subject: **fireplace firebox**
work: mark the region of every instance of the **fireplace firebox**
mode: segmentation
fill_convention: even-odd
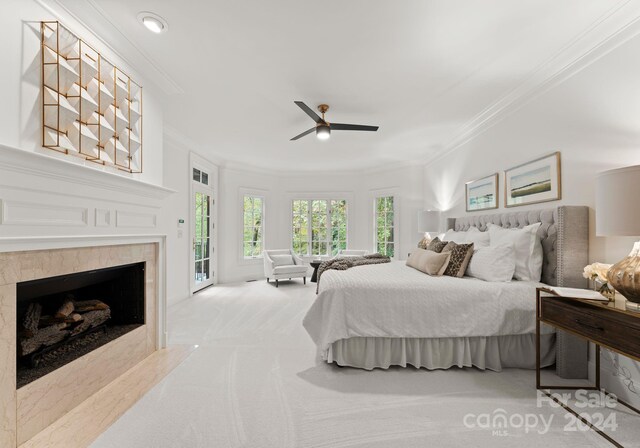
[[[21,387],[51,372],[139,327],[145,323],[145,262],[125,265],[17,283],[17,388]]]

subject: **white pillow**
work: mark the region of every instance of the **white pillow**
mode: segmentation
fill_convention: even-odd
[[[467,238],[466,243],[474,243],[474,248],[478,248],[487,247],[490,245],[490,237],[488,232],[484,232],[480,231],[477,227],[471,227],[467,232],[466,238]]]
[[[490,246],[497,246],[509,243],[515,245],[516,258],[515,279],[525,281],[540,281],[542,269],[543,254],[541,242],[537,235],[537,231],[542,223],[535,223],[520,229],[507,229],[491,224],[487,225],[490,238]]]
[[[285,254],[281,254],[279,255],[270,255],[270,257],[273,261],[273,267],[283,266],[288,265],[295,265],[292,255]]]
[[[487,247],[490,243],[490,238],[488,232],[483,232],[474,226],[465,231],[456,231],[449,229],[443,236],[442,241],[452,241],[458,244],[474,243],[474,247]]]
[[[516,267],[516,252],[514,244],[510,243],[506,243],[501,245],[482,247],[474,251],[473,255],[466,271],[466,276],[477,278],[489,282],[509,282],[513,278]]]
[[[467,243],[467,232],[465,231],[454,231],[453,229],[449,229],[444,235],[442,241],[448,241],[446,242],[452,241],[459,244]]]

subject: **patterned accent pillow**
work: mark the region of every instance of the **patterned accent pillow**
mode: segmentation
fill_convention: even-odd
[[[473,254],[474,248],[474,243],[464,244],[458,244],[454,242],[449,242],[442,251],[443,253],[447,252],[451,252],[451,257],[448,265],[443,275],[455,277],[463,277]]]
[[[426,249],[437,253],[441,253],[446,246],[447,246],[448,242],[444,242],[439,239],[439,237],[435,237],[437,238],[432,239],[428,245],[427,245]]]

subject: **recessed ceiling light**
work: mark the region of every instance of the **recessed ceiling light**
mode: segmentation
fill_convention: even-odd
[[[152,32],[159,34],[168,31],[168,25],[165,19],[160,16],[152,12],[142,11],[137,16],[139,22]]]

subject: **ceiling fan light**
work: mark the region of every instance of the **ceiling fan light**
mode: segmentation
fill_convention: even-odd
[[[316,128],[316,137],[320,140],[328,140],[330,137],[330,126],[326,124],[318,124]]]

